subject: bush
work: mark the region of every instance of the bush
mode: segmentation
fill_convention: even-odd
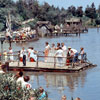
[[[1,82],[0,89],[0,100],[28,100],[30,97],[30,90],[24,88],[24,90],[21,86],[21,84],[17,84],[16,79],[15,79],[13,74],[0,74],[0,84]]]

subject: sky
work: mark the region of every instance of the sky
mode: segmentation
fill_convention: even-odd
[[[50,5],[54,5],[56,7],[62,8],[61,7],[67,8],[72,5],[74,5],[76,7],[83,6],[83,8],[84,10],[87,6],[88,4],[89,6],[93,3],[93,1],[97,9],[99,4],[100,6],[100,0],[38,0],[40,4],[43,4],[45,2],[49,3]],[[13,0],[15,1],[17,0]]]

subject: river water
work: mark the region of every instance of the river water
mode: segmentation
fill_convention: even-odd
[[[42,86],[48,93],[50,99],[51,97],[51,100],[61,100],[61,96],[65,94],[66,95],[68,99],[66,100],[71,100],[71,97],[75,98],[80,96],[81,100],[99,100],[100,98],[100,57],[100,31],[98,32],[97,33],[97,29],[93,28],[94,29],[89,29],[89,32],[76,37],[76,36],[61,37],[45,38],[41,38],[37,41],[29,43],[23,44],[14,44],[13,42],[12,46],[15,51],[18,50],[20,50],[22,47],[23,46],[27,48],[30,46],[33,46],[36,50],[41,51],[43,51],[45,46],[45,42],[47,41],[51,44],[53,43],[57,44],[59,41],[60,43],[64,42],[67,47],[70,46],[73,48],[76,48],[79,52],[80,48],[80,47],[84,47],[87,54],[88,60],[95,64],[97,64],[97,67],[91,68],[79,73],[72,73],[68,74],[62,73],[41,73],[27,72],[24,74],[30,75],[31,78],[30,83],[31,83],[33,88],[37,88],[40,86]],[[4,49],[8,49],[9,45],[8,44],[4,44]]]

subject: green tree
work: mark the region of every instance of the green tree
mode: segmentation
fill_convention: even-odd
[[[92,3],[90,8],[88,5],[87,8],[85,10],[85,15],[90,18],[91,18],[91,22],[93,25],[93,19],[96,19],[97,18],[96,9],[94,3]]]
[[[82,17],[83,15],[83,13],[82,6],[81,6],[77,8],[76,13],[77,18],[78,17]]]
[[[68,8],[67,10],[68,14],[75,16],[76,16],[76,9],[73,5],[69,7]]]

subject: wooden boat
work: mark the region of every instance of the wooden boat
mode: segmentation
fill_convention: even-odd
[[[11,42],[18,43],[23,43],[35,41],[39,40],[39,37],[36,35],[35,34],[33,38],[20,39],[11,39]],[[5,42],[10,42],[7,40],[5,40]]]
[[[23,66],[23,63],[19,61],[11,62],[12,63],[8,62],[3,65],[3,66],[7,68],[8,70],[13,71],[17,71],[21,70],[25,71],[40,72],[54,72],[69,73],[73,73],[82,71],[87,69],[90,68],[96,67],[97,65],[91,63],[86,61],[83,63],[72,64],[66,63],[62,65],[64,66],[58,66],[58,63],[57,62],[51,63],[53,62],[49,62],[39,61],[37,60],[35,63],[34,61],[32,62],[27,61],[26,63],[26,66]]]
[[[13,55],[15,56],[15,61],[13,62],[4,62],[6,63],[2,66],[4,67],[11,71],[21,70],[26,71],[41,72],[61,72],[68,73],[79,72],[84,70],[88,68],[96,67],[96,65],[91,63],[87,58],[87,56],[85,56],[83,62],[82,60],[82,63],[80,59],[77,59],[77,62],[73,63],[75,62],[69,62],[68,59],[66,61],[66,57],[63,57],[63,62],[59,63],[58,58],[54,56],[47,56],[49,57],[45,56],[40,56],[39,52],[37,56],[37,61],[34,60],[26,61],[26,66],[23,66],[23,64],[22,60],[19,59],[18,52],[17,55]],[[45,59],[46,57],[46,61]]]

